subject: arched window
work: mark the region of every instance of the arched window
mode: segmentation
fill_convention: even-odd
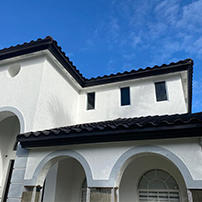
[[[180,202],[179,192],[179,188],[177,183],[175,179],[168,173],[164,171],[156,169],[154,169],[144,174],[141,178],[139,182],[138,188],[139,194],[139,202],[166,202]]]
[[[87,192],[87,183],[86,179],[85,179],[82,186],[81,193],[81,202],[86,202]]]

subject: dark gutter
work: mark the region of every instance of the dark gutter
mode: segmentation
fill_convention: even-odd
[[[0,50],[0,60],[2,60],[27,54],[44,50],[49,50],[63,66],[72,76],[82,87],[84,84],[84,80],[85,80],[76,68],[75,68],[62,51],[61,51],[59,46],[57,46],[57,42],[55,41],[50,37],[46,37],[45,39],[39,39],[36,41],[32,41],[29,43],[25,43],[21,45],[18,45],[13,47],[7,48]]]
[[[70,74],[79,84],[82,88],[84,85],[84,81],[85,83],[83,76],[82,78],[82,74],[81,76],[78,71],[77,72],[75,67],[72,67],[72,64],[67,59],[64,54],[61,53],[61,51],[59,51],[57,46],[54,42],[54,41],[52,42],[48,48],[48,49],[53,55],[62,65]]]
[[[52,42],[50,38],[46,38],[46,39],[36,41],[28,43],[24,43],[23,45],[18,45],[14,47],[7,48],[0,50],[0,60],[2,60],[10,58],[19,56],[24,55],[35,52],[43,50],[48,49],[49,46]]]
[[[190,62],[183,64],[170,65],[166,67],[154,67],[149,69],[139,70],[136,71],[123,74],[111,76],[102,77],[98,79],[95,79],[87,80],[84,84],[83,88],[87,87],[99,85],[105,84],[118,82],[122,81],[135,79],[147,77],[152,76],[161,75],[169,73],[180,72],[178,71],[188,70],[190,67]]]
[[[61,133],[60,135],[38,136],[32,136],[27,138],[22,136],[18,136],[18,140],[23,148],[39,147],[50,146],[54,146],[80,144],[99,143],[110,142],[129,141],[152,140],[159,139],[157,140],[172,139],[180,138],[197,137],[201,137],[202,125],[201,123],[195,123],[191,124],[167,126],[156,127],[140,128],[127,129],[113,130],[108,130],[91,132],[75,133],[69,134]]]
[[[78,83],[82,88],[88,87],[107,84],[112,83],[135,79],[159,75],[186,70],[188,70],[188,112],[191,113],[192,105],[192,85],[193,65],[193,61],[190,59],[183,60],[176,63],[164,64],[160,66],[148,67],[145,69],[133,70],[130,72],[119,73],[112,75],[88,79],[84,78],[69,59],[61,49],[62,48],[56,44],[58,43],[49,36],[44,39],[40,39],[12,47],[0,50],[0,60],[2,60],[27,54],[44,50],[49,50],[53,55],[62,65]]]
[[[131,72],[118,73],[114,75],[112,75],[88,79],[84,78],[69,59],[61,49],[62,48],[56,44],[58,43],[49,36],[44,39],[40,39],[12,47],[0,50],[0,60],[2,60],[14,57],[31,53],[44,50],[49,50],[54,56],[64,67],[72,76],[79,84],[82,87],[87,87],[106,84],[111,83],[134,79],[164,74],[186,70],[193,65],[193,61],[190,59],[180,61],[176,63],[164,64],[160,66],[148,67],[145,69],[132,70]],[[190,71],[189,76],[189,82],[193,81],[192,80],[192,75]],[[191,103],[189,103],[189,109],[191,112]],[[191,85],[190,87],[189,94],[191,94]]]
[[[189,67],[187,73],[187,78],[188,92],[188,96],[187,94],[188,98],[188,113],[191,113],[192,111],[192,99],[193,83],[192,85],[193,81],[192,83],[193,77],[193,60]]]

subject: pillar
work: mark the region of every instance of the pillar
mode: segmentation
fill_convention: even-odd
[[[202,189],[192,189],[194,190],[190,190],[192,194],[192,196],[193,202],[202,202]]]
[[[24,186],[24,178],[26,167],[27,160],[29,151],[25,149],[22,148],[21,145],[18,145],[18,147],[15,160],[13,171],[11,179],[11,181],[8,193],[7,202],[20,202],[21,200],[23,190]]]
[[[22,194],[21,202],[41,202],[42,190],[41,192],[42,188],[39,186],[28,186],[24,187],[24,190]]]
[[[88,188],[88,200],[86,201],[91,202],[118,202],[117,191],[117,189],[115,188]]]

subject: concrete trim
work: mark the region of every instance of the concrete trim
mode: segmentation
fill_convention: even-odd
[[[28,180],[24,180],[24,186],[37,186],[37,179],[44,166],[52,159],[59,157],[62,158],[70,157],[74,158],[80,162],[84,169],[86,175],[88,187],[119,187],[120,181],[123,173],[128,164],[138,155],[142,155],[150,153],[151,154],[155,154],[163,157],[167,159],[175,165],[179,170],[182,175],[186,185],[187,189],[202,189],[202,180],[193,180],[190,172],[186,166],[181,159],[172,152],[164,148],[158,146],[152,145],[148,145],[144,146],[140,146],[134,147],[122,154],[116,162],[112,169],[110,176],[108,180],[94,180],[92,176],[92,172],[88,163],[84,157],[76,151],[70,150],[65,150],[55,151],[47,155],[39,164],[36,169],[32,178]]]
[[[2,112],[6,111],[11,112],[17,116],[20,123],[20,133],[24,133],[25,131],[25,120],[21,112],[17,108],[10,106],[4,106],[6,107],[1,107],[0,110],[0,112]]]
[[[159,155],[169,160],[178,168],[184,179],[187,188],[190,189],[197,189],[202,188],[202,180],[193,180],[192,176],[188,168],[187,167],[179,157],[172,152],[162,147],[151,145],[147,145],[145,146],[140,146],[134,147],[130,149],[120,156],[120,157],[115,164],[112,170],[109,178],[109,182],[111,183],[113,182],[115,186],[119,186],[120,181],[123,173],[128,164],[132,161],[128,160],[138,154],[145,154],[147,153]]]
[[[92,180],[92,173],[89,165],[85,158],[82,155],[75,151],[71,150],[57,150],[59,151],[55,151],[49,154],[45,157],[41,161],[38,165],[34,172],[32,179],[26,180],[25,178],[24,182],[24,186],[36,186],[39,184],[37,183],[41,184],[42,187],[43,185],[43,184],[39,182],[38,177],[39,179],[39,175],[43,172],[43,168],[52,160],[54,160],[53,164],[51,166],[58,161],[67,157],[71,157],[75,159],[80,163],[84,170],[86,175],[87,183],[91,182]],[[44,171],[48,172],[47,170]]]

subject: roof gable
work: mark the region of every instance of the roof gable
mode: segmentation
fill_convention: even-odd
[[[137,70],[133,70],[129,72],[117,73],[118,74],[105,75],[101,77],[93,78],[88,79],[83,76],[76,67],[69,59],[62,50],[62,49],[52,37],[48,36],[43,39],[40,38],[35,41],[30,41],[29,43],[25,43],[20,45],[14,46],[0,50],[0,61],[3,60],[31,53],[45,50],[49,50],[54,57],[60,62],[65,69],[75,80],[82,88],[108,84],[112,83],[125,81],[135,79],[143,78],[151,76],[161,75],[176,72],[187,71],[187,76],[188,108],[188,112],[191,112],[192,104],[192,83],[193,65],[193,61],[190,59],[182,60],[178,62],[174,63],[166,64],[162,64],[161,66],[147,67],[144,69],[141,68]]]

